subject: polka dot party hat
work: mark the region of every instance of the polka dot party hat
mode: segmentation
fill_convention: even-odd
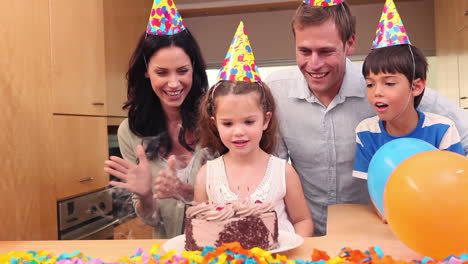
[[[386,0],[385,6],[384,6],[378,27],[377,26],[376,34],[375,38],[372,44],[372,49],[405,44],[411,44],[409,38],[403,25],[402,21],[393,1],[394,0]]]
[[[243,22],[240,22],[229,49],[224,60],[217,79],[220,81],[233,81],[256,82],[261,82],[261,80],[256,62],[252,50]]]
[[[307,5],[318,6],[331,6],[343,3],[345,1],[343,0],[303,0],[303,3]]]
[[[186,28],[181,16],[177,9],[175,4],[173,0],[154,0],[146,31],[147,34],[158,35],[171,35],[176,34],[185,30]]]

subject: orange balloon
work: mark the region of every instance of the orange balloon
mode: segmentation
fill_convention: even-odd
[[[431,257],[437,260],[441,260],[450,255],[459,255],[463,253],[468,253],[468,159],[461,155],[447,151],[435,150],[416,154],[404,161],[394,170],[387,183],[384,193],[384,206],[388,222],[394,234],[405,244],[410,248],[421,254]]]

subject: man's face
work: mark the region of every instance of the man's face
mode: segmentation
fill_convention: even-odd
[[[295,26],[296,61],[308,84],[309,88],[316,97],[323,103],[327,104],[332,101],[330,99],[328,103],[321,100],[324,98],[332,99],[338,93],[344,77],[346,61],[346,56],[351,55],[354,49],[354,35],[345,43],[341,40],[337,27],[333,21],[329,20],[321,25],[312,25],[303,27],[299,25]]]

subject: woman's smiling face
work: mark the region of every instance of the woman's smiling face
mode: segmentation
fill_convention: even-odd
[[[175,108],[179,108],[192,88],[193,74],[193,68],[190,58],[181,47],[174,46],[162,48],[152,55],[148,62],[148,70],[145,75],[150,79],[152,88],[159,98],[164,109]]]

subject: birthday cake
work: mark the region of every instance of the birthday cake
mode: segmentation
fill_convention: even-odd
[[[218,205],[210,203],[204,203],[188,208],[186,214],[187,216],[185,228],[185,250],[201,250],[206,246],[212,246],[217,247],[224,243],[237,241],[245,248],[250,249],[256,247],[270,250],[278,247],[278,223],[277,216],[272,203],[268,202],[245,203],[239,202],[235,202],[224,205]]]

